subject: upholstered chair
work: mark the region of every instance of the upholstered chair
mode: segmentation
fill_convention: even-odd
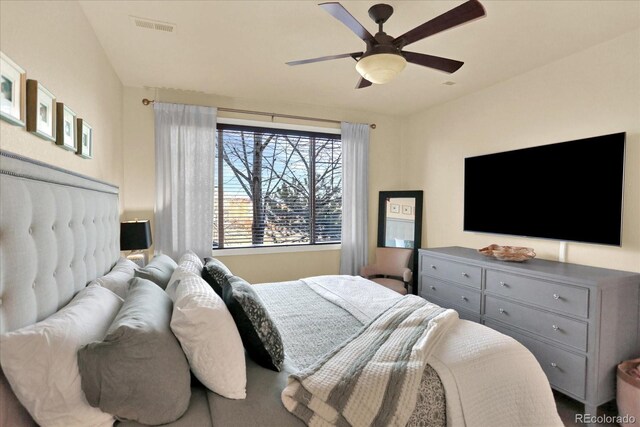
[[[407,293],[407,288],[412,279],[412,271],[408,266],[413,250],[402,248],[376,248],[376,263],[368,265],[361,268],[360,275],[375,282],[391,289],[403,295]]]

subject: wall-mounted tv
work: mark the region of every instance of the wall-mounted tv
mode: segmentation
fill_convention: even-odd
[[[464,183],[464,231],[470,231],[532,237],[621,246],[625,144],[625,133],[616,133],[577,140],[529,148],[465,158]]]

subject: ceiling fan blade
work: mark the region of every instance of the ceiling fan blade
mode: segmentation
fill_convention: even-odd
[[[372,84],[371,82],[367,80],[363,77],[361,77],[356,87],[356,89],[359,89],[371,86]]]
[[[334,55],[327,56],[315,58],[288,62],[286,64],[290,66],[300,65],[305,64],[318,62],[337,59],[345,58],[350,57],[357,60],[357,58],[363,55],[363,52],[356,52],[352,53],[349,53]]]
[[[402,53],[406,60],[411,63],[435,69],[449,73],[452,73],[461,68],[464,63],[460,61],[450,59],[436,56],[412,52],[402,51]]]
[[[365,28],[338,2],[328,2],[319,4],[322,8],[335,18],[345,25],[360,38],[366,42],[372,44],[375,42],[374,36]]]
[[[478,0],[470,0],[415,28],[396,38],[394,41],[395,46],[403,47],[432,35],[457,26],[475,19],[486,15],[484,7],[480,4]]]

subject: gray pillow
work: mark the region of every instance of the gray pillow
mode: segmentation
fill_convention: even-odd
[[[149,264],[147,264],[144,268],[140,268],[135,271],[135,277],[139,277],[154,282],[163,289],[165,289],[177,265],[177,264],[173,259],[166,255],[156,255]]]
[[[221,298],[222,296],[222,291],[225,281],[225,277],[232,274],[226,265],[217,259],[213,258],[205,258],[205,263],[202,272],[202,277]]]
[[[177,340],[170,329],[172,302],[166,293],[151,281],[133,277],[125,300],[102,342],[95,342],[82,347],[77,354],[82,388],[90,405],[96,407],[121,419],[128,419],[151,425],[168,423],[176,420],[187,410],[190,399],[190,371],[188,362]]]

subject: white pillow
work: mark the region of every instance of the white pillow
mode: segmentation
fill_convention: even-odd
[[[246,395],[246,371],[244,350],[240,335],[233,319],[224,302],[202,278],[191,274],[183,276],[177,288],[175,301],[170,327],[178,339],[189,362],[192,372],[207,388],[225,397],[233,399],[244,399]]]
[[[137,265],[127,258],[121,257],[113,268],[105,275],[94,280],[90,284],[96,284],[106,288],[117,294],[119,296],[124,299],[129,288],[129,281],[134,277],[134,273]]]
[[[194,275],[198,277],[201,277],[204,266],[199,257],[193,251],[188,251],[182,255],[175,270],[174,271],[170,279],[166,288],[166,291],[169,296],[175,303],[176,299],[176,289],[181,279],[184,276]]]
[[[200,276],[203,268],[203,263],[201,259],[192,251],[188,251],[184,254],[183,254],[178,263],[178,265],[191,272],[199,276]]]
[[[122,304],[122,299],[107,289],[93,284],[81,290],[68,305],[43,321],[0,336],[0,361],[3,370],[15,394],[37,423],[44,426],[112,426],[114,420],[113,416],[89,405],[81,388],[81,381],[76,354],[79,348],[88,343],[102,340]]]

